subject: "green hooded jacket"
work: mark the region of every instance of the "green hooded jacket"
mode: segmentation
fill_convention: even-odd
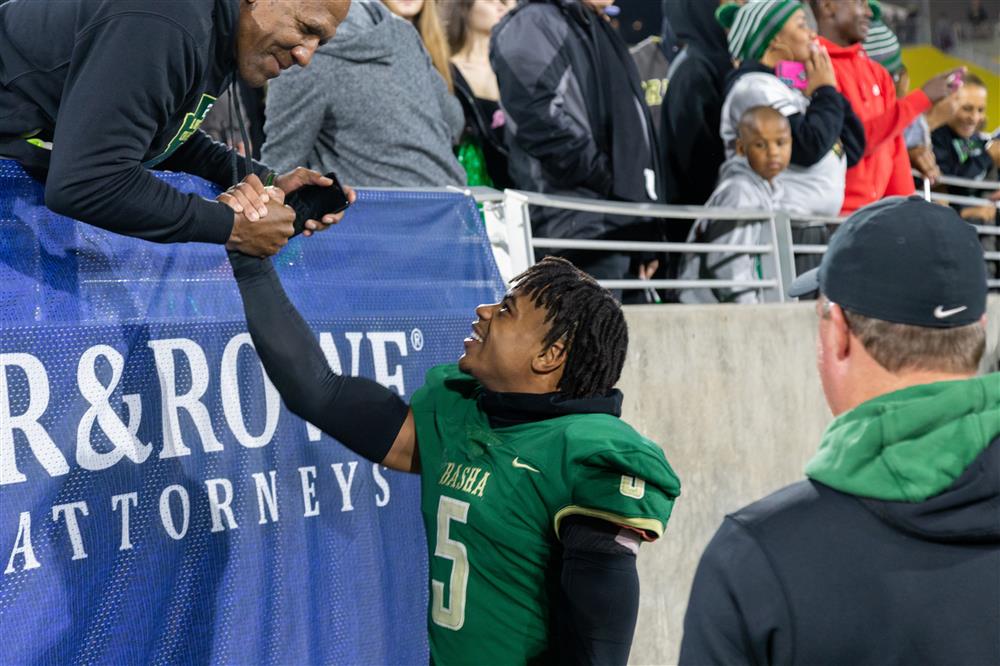
[[[945,491],[1000,433],[1000,372],[965,380],[949,381],[913,386],[873,398],[834,419],[825,432],[818,453],[806,466],[805,473],[810,478],[847,494],[887,501],[920,502]]]

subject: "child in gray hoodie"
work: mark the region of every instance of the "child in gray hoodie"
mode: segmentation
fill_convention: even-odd
[[[789,166],[792,149],[791,127],[787,118],[770,106],[756,106],[745,111],[740,118],[735,154],[724,163],[720,170],[719,182],[706,205],[710,207],[772,211],[779,207],[784,192],[775,178]],[[761,278],[760,257],[742,253],[689,254],[685,258],[679,279],[752,280]],[[761,243],[764,220],[716,220],[701,218],[691,229],[687,242],[726,244],[756,245]],[[751,288],[682,289],[680,300],[685,303],[754,303],[759,301],[758,290]]]

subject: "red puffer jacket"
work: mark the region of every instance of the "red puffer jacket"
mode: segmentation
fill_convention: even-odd
[[[884,67],[872,60],[861,50],[861,43],[846,47],[841,47],[820,36],[820,42],[829,51],[836,74],[839,91],[849,100],[865,131],[866,146],[864,155],[859,163],[847,171],[845,196],[842,213],[846,214],[886,196],[913,194],[915,189],[908,155],[902,135],[903,130],[919,115],[931,107],[931,101],[922,90],[917,90],[897,101],[892,77]]]

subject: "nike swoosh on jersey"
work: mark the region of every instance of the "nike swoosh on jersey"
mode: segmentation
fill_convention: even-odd
[[[933,313],[936,319],[945,319],[968,309],[967,306],[962,306],[952,309],[946,310],[940,305],[935,308]]]
[[[519,459],[519,457],[515,457],[512,461],[512,466],[516,468],[529,470],[536,473],[540,473],[540,471],[532,466],[522,462]]]

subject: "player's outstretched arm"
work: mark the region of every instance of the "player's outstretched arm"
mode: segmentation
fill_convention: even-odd
[[[417,471],[416,438],[412,412],[396,393],[367,378],[338,375],[331,370],[313,333],[287,296],[270,261],[230,251],[229,256],[242,298],[250,335],[267,374],[292,412],[318,427],[363,457],[401,471]]]

